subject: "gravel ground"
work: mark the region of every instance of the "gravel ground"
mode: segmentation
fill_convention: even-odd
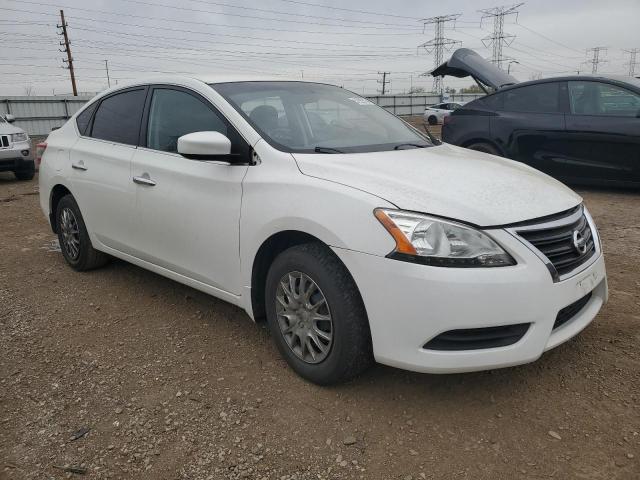
[[[10,174],[0,174],[0,241],[4,251],[0,263],[0,479],[115,478],[173,479],[520,479],[640,479],[640,357],[638,353],[640,317],[640,194],[632,192],[581,190],[605,240],[611,299],[592,325],[573,340],[548,353],[534,364],[489,372],[442,376],[414,374],[378,365],[350,384],[329,388],[316,387],[296,377],[279,356],[264,326],[253,324],[241,310],[169,280],[118,260],[94,272],[76,273],[66,266],[38,205],[37,182],[16,182]]]

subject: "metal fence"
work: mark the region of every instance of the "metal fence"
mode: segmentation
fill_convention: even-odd
[[[15,125],[23,129],[31,136],[42,136],[46,135],[54,128],[62,125],[92,97],[88,96],[69,97],[53,96],[13,96],[0,98],[0,114],[12,114],[15,118]],[[441,97],[437,95],[421,94],[417,95],[401,95],[367,96],[369,100],[397,115],[422,115],[426,106],[442,102]],[[478,94],[450,94],[445,101],[450,102],[468,102],[483,95]]]
[[[366,96],[366,98],[396,115],[402,116],[405,115],[422,115],[426,107],[435,104],[447,102],[467,102],[483,96],[485,94],[449,94],[447,98],[443,100],[441,96],[428,94],[420,94],[416,95],[395,95],[373,96]]]
[[[84,97],[34,96],[13,96],[0,98],[0,114],[12,114],[15,118],[15,125],[23,129],[31,136],[47,135],[52,128],[61,126],[92,97]]]

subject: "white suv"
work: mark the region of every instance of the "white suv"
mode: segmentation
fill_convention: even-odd
[[[18,180],[30,180],[34,177],[35,173],[34,161],[31,154],[30,138],[25,131],[11,124],[15,121],[14,115],[7,114],[5,115],[0,115],[0,172],[7,171],[13,172]]]
[[[185,78],[164,78],[105,91],[48,138],[40,173],[40,205],[58,235],[66,261],[78,271],[103,265],[110,254],[242,307],[255,320],[266,318],[278,349],[296,372],[315,383],[325,384],[346,380],[376,361],[409,370],[440,373],[497,368],[529,362],[578,333],[590,323],[608,297],[605,267],[597,230],[580,197],[555,180],[523,164],[466,149],[434,142],[396,117],[354,93],[326,84],[276,80],[201,80]]]

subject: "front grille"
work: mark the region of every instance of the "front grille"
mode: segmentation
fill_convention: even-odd
[[[525,229],[517,229],[518,234],[537,249],[551,264],[560,277],[571,272],[589,260],[596,253],[596,246],[594,236],[586,216],[582,209],[575,213],[571,213],[566,219],[566,223],[559,220],[540,225],[540,228],[530,226]],[[584,243],[584,251],[575,245],[576,234]]]
[[[9,147],[9,138],[7,135],[3,135],[1,136],[0,137],[0,147],[6,148]]]
[[[565,324],[578,314],[585,306],[589,301],[592,295],[592,292],[589,293],[575,302],[565,307],[558,312],[553,328],[554,330],[560,327]]]
[[[521,339],[529,328],[529,323],[517,324],[493,327],[451,330],[440,334],[425,344],[422,348],[431,350],[452,351],[485,349],[512,345]]]

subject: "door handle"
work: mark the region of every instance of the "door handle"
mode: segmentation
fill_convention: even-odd
[[[140,176],[136,176],[132,178],[134,183],[143,185],[148,186],[155,186],[156,182],[150,179],[149,174],[145,173]]]
[[[82,171],[86,171],[87,169],[87,167],[85,166],[83,161],[80,161],[80,162],[76,164],[72,163],[72,168],[78,170]]]

